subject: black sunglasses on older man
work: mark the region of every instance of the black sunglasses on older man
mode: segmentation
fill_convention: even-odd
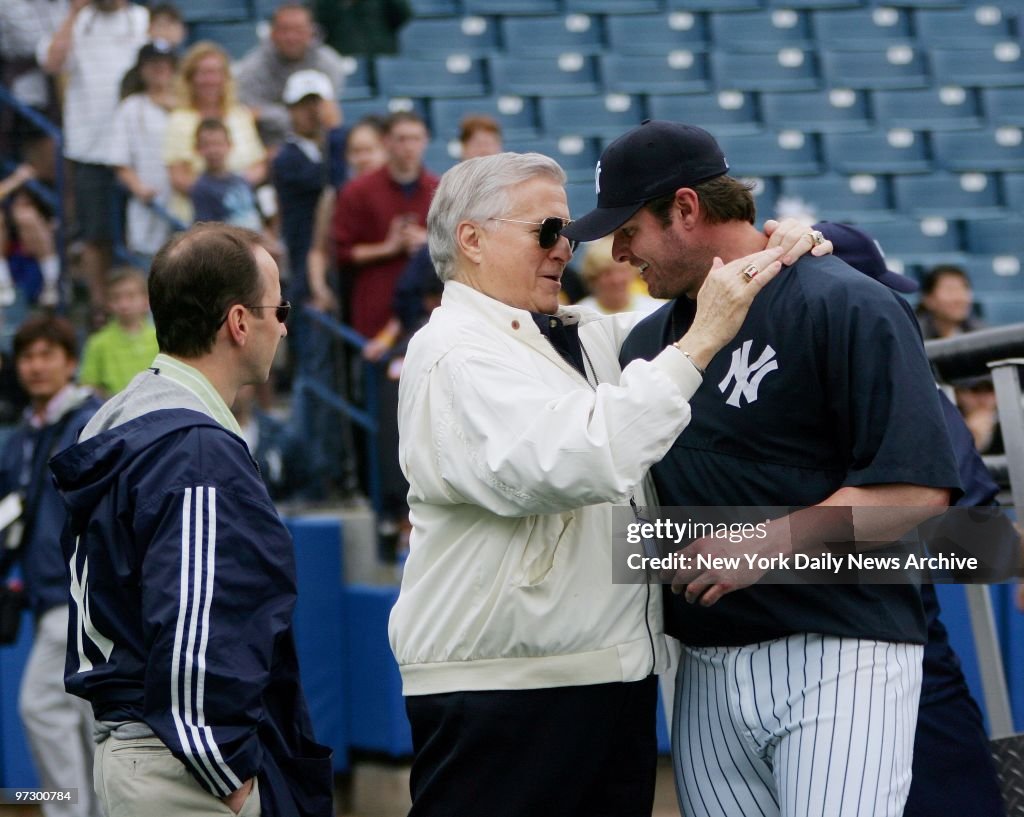
[[[491,220],[514,223],[527,224],[541,227],[538,233],[538,241],[541,248],[547,250],[555,246],[561,235],[562,231],[572,223],[572,219],[565,219],[558,217],[549,217],[539,222],[495,217]],[[571,252],[575,252],[578,242],[568,238]]]

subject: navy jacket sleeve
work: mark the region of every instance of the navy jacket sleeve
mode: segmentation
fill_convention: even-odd
[[[154,475],[150,504],[137,506],[136,530],[150,542],[142,568],[142,605],[144,633],[149,656],[145,682],[145,720],[206,790],[217,796],[228,795],[261,769],[264,760],[257,730],[264,717],[262,698],[270,683],[277,641],[286,635],[295,598],[295,574],[291,540],[259,482],[259,476],[240,440],[219,430],[204,428],[190,432],[190,444],[179,447],[161,475]]]

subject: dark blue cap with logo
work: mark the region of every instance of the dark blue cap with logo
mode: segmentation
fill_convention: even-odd
[[[645,120],[642,124],[632,129],[612,142],[603,152],[596,168],[597,207],[568,226],[561,234],[573,240],[592,241],[614,232],[633,216],[646,202],[683,187],[689,187],[725,174],[729,168],[723,152],[712,135],[699,127],[662,120]]]
[[[858,228],[846,224],[827,222],[819,222],[811,228],[820,231],[833,245],[833,255],[852,267],[896,291],[906,293],[916,292],[919,288],[916,282],[904,275],[888,269],[882,249],[876,240]]]

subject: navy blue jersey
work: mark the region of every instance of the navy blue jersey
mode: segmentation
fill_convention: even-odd
[[[901,483],[958,490],[958,477],[925,352],[893,293],[837,259],[803,257],[760,292],[738,334],[709,364],[703,383],[690,402],[694,418],[653,473],[663,506],[811,506],[843,487]],[[704,646],[741,645],[803,632],[894,641],[925,642],[925,622],[918,588],[907,585],[755,585],[704,608],[670,595],[666,613],[669,632],[689,644]],[[689,328],[696,307],[682,297],[640,322],[623,345],[620,362],[652,357]]]
[[[101,433],[59,454],[50,464],[70,513],[62,544],[70,573],[72,606],[65,680],[68,691],[90,701],[98,721],[144,721],[209,793],[222,798],[252,776],[259,776],[263,815],[331,815],[331,766],[329,750],[314,743],[306,703],[300,686],[292,625],[296,580],[293,545],[243,441],[206,416],[187,409],[155,410]]]

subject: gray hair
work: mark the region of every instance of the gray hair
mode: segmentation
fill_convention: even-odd
[[[429,251],[436,273],[443,282],[448,280],[454,275],[458,254],[456,231],[460,221],[482,222],[506,214],[509,204],[508,189],[541,176],[547,176],[562,186],[566,183],[566,174],[552,158],[536,153],[505,153],[469,159],[449,169],[442,177],[429,209],[427,221]]]

